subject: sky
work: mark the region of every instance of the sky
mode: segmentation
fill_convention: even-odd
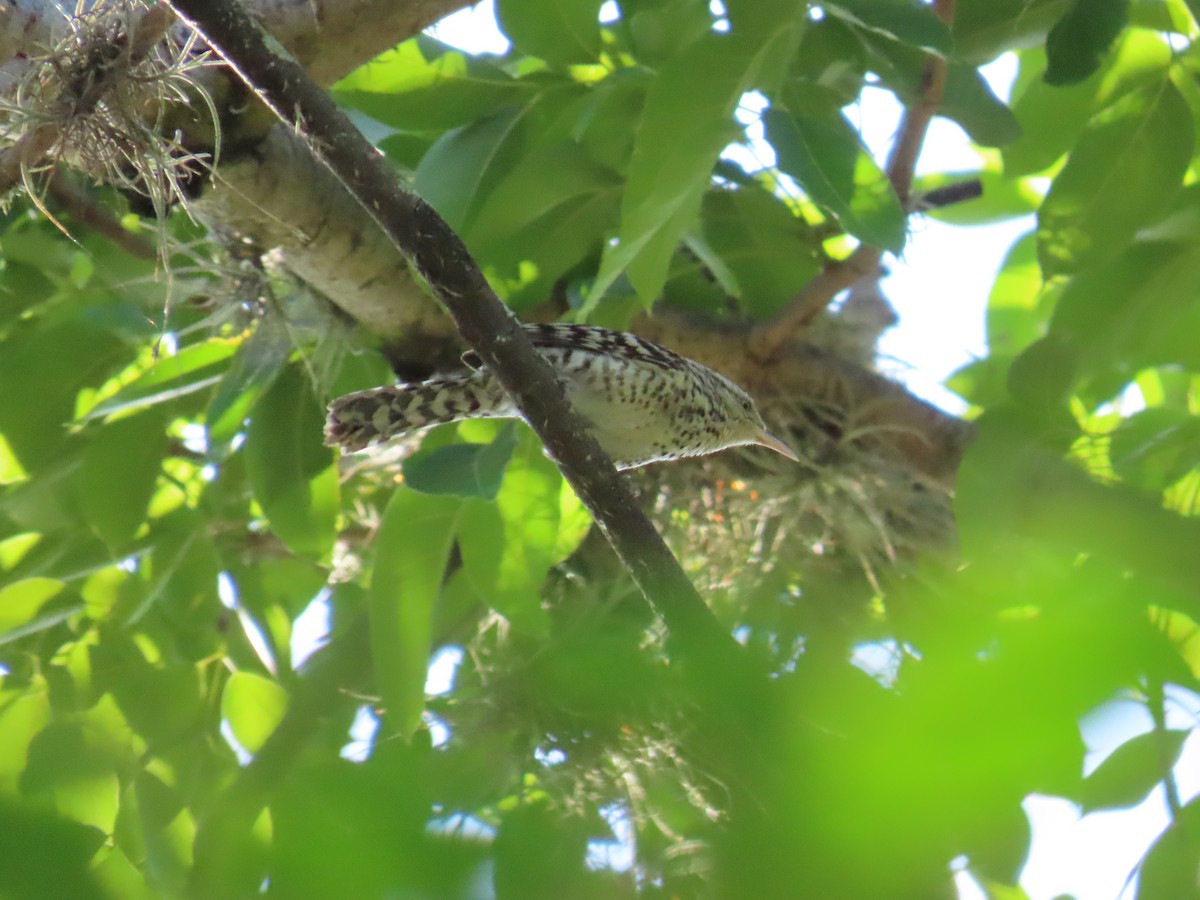
[[[890,272],[882,287],[899,315],[899,324],[882,337],[880,368],[918,394],[954,414],[963,412],[967,404],[941,385],[945,378],[963,365],[986,354],[984,312],[995,275],[1013,242],[1036,225],[1031,216],[994,225],[968,227],[947,225],[928,218],[913,217],[909,241],[901,258],[887,261]],[[1129,877],[1150,843],[1167,826],[1168,818],[1161,786],[1134,809],[1081,816],[1074,804],[1060,798],[1031,796],[1024,805],[1033,830],[1032,851],[1019,882],[1032,900],[1047,900],[1066,894],[1081,900],[1125,900],[1134,896],[1137,882]],[[1085,766],[1089,773],[1120,744],[1152,727],[1144,705],[1131,700],[1116,700],[1096,710],[1079,725],[1089,751]],[[504,52],[508,44],[497,29],[490,0],[441,21],[432,32],[442,41],[475,52]],[[977,169],[979,158],[965,134],[953,123],[935,118],[924,147],[918,172]],[[882,159],[896,130],[901,110],[889,93],[871,89],[859,107],[846,111],[862,128],[867,145]],[[1200,737],[1191,735],[1175,773],[1184,803],[1200,792]],[[1200,720],[1200,704],[1194,695],[1180,693],[1168,698],[1168,727],[1191,730]],[[999,96],[1006,97],[1016,71],[1014,60],[1002,58],[983,71]],[[985,897],[963,872],[957,877],[961,897],[968,900]],[[447,674],[434,671],[430,682],[444,683]]]

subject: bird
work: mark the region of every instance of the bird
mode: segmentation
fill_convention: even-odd
[[[554,370],[563,383],[573,408],[587,421],[599,443],[620,471],[637,468],[655,462],[702,456],[739,445],[758,445],[799,463],[799,457],[789,445],[770,434],[753,400],[737,384],[706,366],[632,334],[596,326],[567,323],[522,325],[528,340]],[[521,418],[519,410],[496,378],[472,350],[462,355],[469,370],[435,377],[423,382],[379,387],[340,396],[329,405],[324,442],[350,453],[428,426],[472,418]]]

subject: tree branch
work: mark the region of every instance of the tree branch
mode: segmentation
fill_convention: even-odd
[[[225,59],[279,117],[305,135],[311,146],[384,230],[402,254],[411,260],[449,311],[466,342],[495,373],[605,533],[646,597],[683,645],[733,657],[733,641],[722,630],[581,419],[569,406],[563,389],[549,365],[533,351],[515,319],[499,300],[460,239],[427,203],[399,187],[394,171],[296,62],[275,45],[270,46],[259,28],[233,0],[169,0],[170,5]]]
[[[878,248],[862,244],[846,260],[830,263],[812,280],[771,320],[756,328],[750,343],[752,353],[761,361],[776,360],[785,344],[804,331],[838,294],[878,268],[883,252]],[[916,163],[931,121],[941,103],[946,79],[946,59],[931,53],[924,64],[919,97],[906,111],[886,168],[887,175],[903,209],[908,209]],[[932,8],[947,26],[953,23],[955,0],[935,0]]]
[[[75,178],[59,167],[52,175],[47,186],[49,196],[74,219],[137,258],[148,260],[158,260],[158,253],[151,241],[126,229],[116,217],[85,191]]]

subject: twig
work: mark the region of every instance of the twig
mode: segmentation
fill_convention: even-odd
[[[49,196],[78,222],[90,228],[131,255],[142,259],[153,260],[158,259],[158,252],[150,241],[126,229],[115,216],[82,189],[76,180],[59,169],[52,175],[48,185]]]
[[[777,358],[785,344],[808,327],[838,293],[877,269],[883,254],[881,249],[862,244],[844,261],[830,263],[795,296],[772,320],[757,327],[750,339],[750,350],[757,359],[765,362]],[[908,209],[916,163],[930,123],[942,101],[947,71],[945,58],[930,53],[924,65],[918,98],[906,111],[886,168],[888,177],[903,209]],[[936,14],[948,25],[954,20],[955,0],[935,0],[933,7]]]

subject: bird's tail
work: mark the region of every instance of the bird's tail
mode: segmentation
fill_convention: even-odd
[[[441,377],[417,384],[388,386],[343,395],[330,404],[324,433],[326,446],[340,446],[344,451],[351,452],[423,427],[476,417],[506,417],[514,414],[511,402],[495,380],[483,370]]]

